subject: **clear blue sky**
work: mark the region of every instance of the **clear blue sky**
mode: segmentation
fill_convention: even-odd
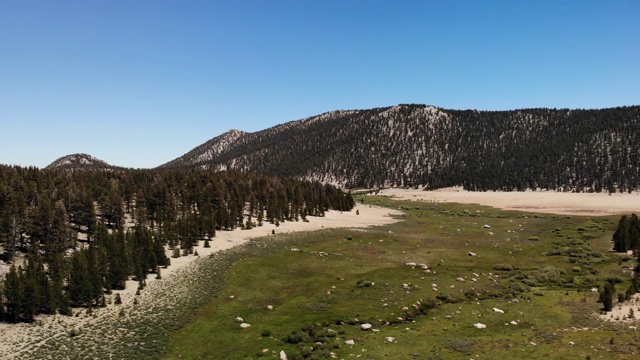
[[[0,163],[44,167],[58,157],[77,152],[88,153],[117,166],[154,167],[175,158],[211,138],[233,128],[251,132],[336,109],[359,109],[420,102],[450,109],[504,110],[531,107],[598,108],[640,104],[640,1],[550,0],[459,1],[293,0],[214,1],[120,0],[0,0]]]

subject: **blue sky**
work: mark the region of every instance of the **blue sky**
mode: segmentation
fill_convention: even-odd
[[[118,166],[153,167],[175,158],[211,138],[233,128],[251,132],[336,109],[360,109],[407,103],[422,103],[450,109],[503,110],[534,107],[598,108],[640,104],[640,1],[553,0],[455,1],[301,0],[208,1],[80,0],[0,0],[0,163],[44,167],[58,157],[77,152],[88,153]]]

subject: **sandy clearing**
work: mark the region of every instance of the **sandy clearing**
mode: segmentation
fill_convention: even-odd
[[[443,203],[457,203],[485,205],[502,209],[563,215],[596,216],[604,216],[636,212],[640,211],[640,193],[636,192],[620,194],[594,193],[575,193],[547,191],[502,192],[498,191],[476,192],[466,191],[460,187],[453,187],[429,191],[424,191],[420,189],[402,189],[394,188],[381,190],[379,195],[388,196],[395,199]]]
[[[213,253],[246,243],[253,238],[264,236],[275,236],[286,233],[318,230],[325,228],[363,228],[388,224],[399,221],[390,215],[402,215],[400,211],[380,207],[365,205],[358,205],[351,212],[328,211],[324,217],[309,217],[309,222],[284,222],[278,227],[272,224],[266,223],[261,227],[257,227],[250,230],[220,231],[216,233],[216,237],[210,242],[211,248],[204,248],[202,240],[196,249],[199,256],[188,255],[177,258],[171,258],[171,265],[161,270],[162,280],[157,280],[154,274],[147,275],[147,286],[140,299],[142,301],[153,293],[162,293],[166,282],[188,274],[190,267],[196,266],[197,260]],[[57,315],[41,315],[36,317],[36,322],[29,324],[22,323],[16,324],[0,323],[0,359],[12,359],[29,357],[24,352],[44,344],[48,340],[67,336],[68,330],[76,328],[90,328],[108,322],[118,322],[118,314],[120,310],[130,308],[133,304],[137,287],[137,281],[128,281],[125,290],[115,291],[112,297],[119,293],[122,299],[123,304],[119,306],[111,304],[104,308],[95,309],[92,316],[73,317]],[[85,312],[85,309],[74,309],[74,313]],[[167,256],[171,256],[171,251],[167,250]],[[276,234],[272,235],[274,229]]]
[[[604,321],[619,322],[624,322],[635,323],[639,321],[640,317],[640,294],[635,294],[628,300],[623,303],[616,303],[611,311],[604,314],[598,314],[599,318]],[[615,298],[614,301],[618,301]]]

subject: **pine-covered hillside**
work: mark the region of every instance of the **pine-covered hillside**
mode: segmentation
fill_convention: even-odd
[[[224,169],[299,177],[333,183],[349,188],[394,185],[408,186],[423,185],[433,188],[461,185],[470,190],[521,190],[529,188],[561,189],[567,191],[629,191],[640,187],[640,106],[592,110],[546,109],[528,109],[509,111],[446,110],[430,106],[412,104],[366,110],[334,111],[253,133],[246,133],[234,130],[217,137],[161,167],[168,168],[199,168]]]

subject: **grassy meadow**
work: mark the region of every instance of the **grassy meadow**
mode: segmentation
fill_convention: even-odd
[[[602,322],[593,315],[602,307],[591,288],[604,284],[606,278],[617,277],[622,281],[615,289],[623,293],[629,285],[630,269],[636,262],[628,256],[610,253],[610,241],[619,217],[574,217],[510,212],[474,205],[397,202],[384,198],[366,197],[366,203],[402,209],[405,213],[400,223],[363,230],[325,230],[308,233],[279,235],[276,242],[258,240],[233,252],[233,260],[224,260],[224,268],[215,272],[222,282],[210,295],[214,299],[189,316],[191,321],[181,329],[168,331],[168,343],[162,352],[164,359],[279,359],[281,350],[291,359],[353,358],[372,359],[586,359],[631,359],[637,357],[640,334],[627,323]],[[243,329],[236,317],[252,326]],[[361,330],[361,324],[372,324],[371,330]],[[477,329],[473,324],[483,324],[487,328]],[[216,261],[211,261],[211,269],[216,269]]]

